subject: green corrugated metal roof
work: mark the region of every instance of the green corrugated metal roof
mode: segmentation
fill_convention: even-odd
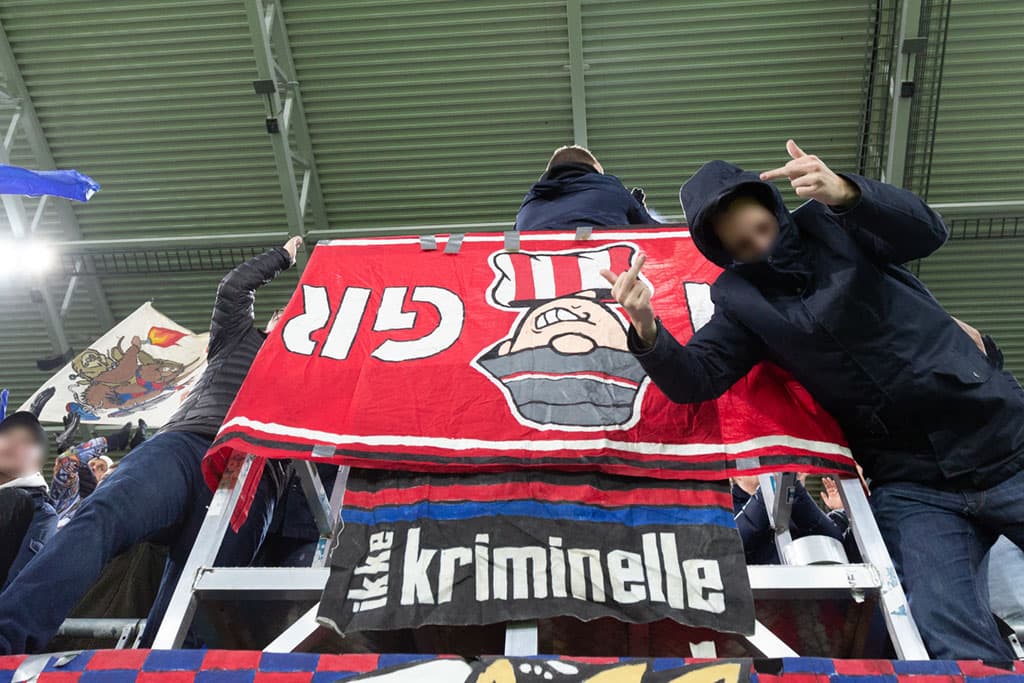
[[[531,2],[402,0],[340,3],[333,0],[291,0],[283,5],[332,230],[356,231],[369,227],[511,221],[527,186],[540,174],[553,148],[571,141],[567,35],[564,2],[548,0]]]
[[[620,175],[627,184],[645,186],[651,207],[666,215],[679,215],[678,189],[683,180],[709,159],[725,159],[752,169],[771,169],[788,161],[784,143],[789,136],[836,168],[855,168],[858,147],[870,4],[861,0],[834,1],[814,12],[804,0],[730,0],[711,3],[702,0],[629,2],[587,0],[582,7],[589,144],[610,172]]]
[[[928,199],[933,202],[948,202],[1024,200],[1021,177],[1024,166],[1024,7],[1019,0],[953,0],[950,11],[948,37]]]
[[[284,9],[332,231],[357,232],[375,227],[510,222],[527,185],[538,176],[552,148],[572,140],[566,0],[394,0],[286,0]],[[74,208],[87,239],[283,231],[286,225],[261,99],[251,91],[256,69],[242,0],[107,0],[0,0],[0,14],[58,164],[93,174],[105,189],[90,202]],[[679,183],[704,160],[717,156],[759,169],[785,160],[783,142],[790,135],[838,169],[854,167],[860,138],[861,99],[873,1],[845,0],[815,5],[798,0],[646,1],[582,0],[583,52],[590,146],[625,183],[646,187],[652,207],[670,216],[679,213],[676,195]],[[934,201],[1020,200],[1017,177],[1024,158],[1024,16],[1015,0],[953,0],[930,197]],[[1011,264],[1020,262],[1024,240],[951,244],[922,265],[922,275],[952,310],[1002,339],[1013,367],[1022,371],[1022,314]],[[116,317],[123,317],[147,299],[185,326],[204,328],[220,272],[103,278]],[[25,397],[42,379],[32,361],[50,353],[38,312],[24,286],[0,284],[0,310],[7,325],[0,346],[1,382]],[[67,317],[68,336],[78,349],[103,332],[80,291]],[[295,281],[288,278],[260,297],[260,318],[281,302]],[[51,207],[40,230],[56,239],[59,223]],[[30,165],[27,147],[18,145],[13,161]],[[53,276],[51,284],[59,299],[65,284]]]

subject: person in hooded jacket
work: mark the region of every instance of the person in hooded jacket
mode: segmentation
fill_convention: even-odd
[[[517,214],[515,228],[520,231],[559,230],[574,230],[580,226],[616,226],[634,224],[654,225],[659,223],[649,213],[644,203],[644,193],[639,187],[629,191],[617,177],[604,173],[603,167],[590,151],[581,146],[571,145],[556,149],[549,161],[545,172],[537,182],[533,184],[524,199]]]
[[[293,264],[302,239],[297,237],[238,266],[220,281],[211,320],[206,367],[183,403],[158,433],[137,447],[81,505],[68,523],[0,594],[0,655],[43,650],[67,616],[102,573],[109,560],[143,540],[169,547],[167,564],[141,639],[143,647],[152,643],[213,496],[200,470],[202,461],[262,344],[280,317],[276,312],[264,330],[257,328],[254,318],[255,291]],[[271,462],[266,466],[246,522],[238,532],[226,532],[216,563],[231,566],[248,565],[259,550],[283,483],[284,472],[280,463]]]
[[[1011,374],[991,365],[981,345],[952,318],[904,264],[928,256],[943,244],[949,233],[939,215],[913,193],[853,174],[839,174],[789,140],[789,163],[759,175],[722,161],[710,161],[682,186],[680,196],[694,243],[707,258],[725,269],[710,290],[716,309],[710,321],[682,346],[655,316],[647,287],[636,277],[646,258],[641,254],[625,274],[603,273],[632,320],[628,344],[652,380],[674,402],[691,403],[716,399],[760,361],[770,361],[788,370],[843,427],[854,456],[871,483],[871,501],[877,520],[909,596],[913,616],[932,657],[1007,660],[1013,657],[990,614],[984,576],[978,574],[985,554],[1000,533],[1024,548],[1024,390]],[[798,196],[811,201],[791,214],[772,180],[788,179]]]
[[[46,433],[35,415],[29,411],[17,411],[0,421],[0,587],[7,585],[24,569],[54,535],[57,529],[57,513],[49,502],[47,485],[39,469],[47,448]]]

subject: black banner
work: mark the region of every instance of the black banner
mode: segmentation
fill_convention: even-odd
[[[504,515],[444,521],[427,517],[376,524],[346,523],[333,557],[331,575],[320,607],[319,620],[342,633],[415,627],[429,624],[468,625],[567,616],[588,620],[608,616],[627,622],[646,623],[668,618],[684,624],[723,631],[750,634],[753,624],[753,605],[739,537],[735,529],[716,525],[629,524]]]

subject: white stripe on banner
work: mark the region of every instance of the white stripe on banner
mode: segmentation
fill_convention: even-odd
[[[605,250],[588,253],[585,258],[581,258],[577,259],[581,274],[582,290],[595,289],[607,289],[610,285],[599,272],[603,269],[610,269],[610,252]]]
[[[450,450],[471,450],[476,449],[545,451],[610,449],[647,455],[695,456],[718,453],[736,454],[769,447],[785,447],[811,451],[826,455],[840,455],[853,459],[849,448],[834,443],[798,438],[785,435],[764,436],[729,444],[665,444],[650,442],[632,442],[607,439],[519,440],[503,441],[463,438],[382,435],[370,436],[346,435],[257,421],[238,416],[223,425],[219,434],[223,434],[233,427],[241,427],[261,431],[267,434],[305,439],[310,441],[332,443],[338,445],[359,445],[389,447],[428,447]]]
[[[534,286],[534,298],[541,300],[556,299],[556,288],[554,270],[551,256],[536,256],[530,258],[529,262],[531,266]]]
[[[318,246],[343,247],[389,245],[420,245],[419,237],[405,238],[346,238],[322,240],[317,243]],[[613,240],[690,238],[690,233],[687,229],[668,232],[651,231],[645,232],[596,232],[592,235],[591,240],[609,241]],[[521,242],[542,241],[559,241],[576,242],[575,233],[566,233],[550,234],[544,231],[534,233],[521,233]],[[463,242],[504,243],[503,233],[496,233],[492,235],[466,235]],[[447,243],[448,236],[437,236],[438,245]]]

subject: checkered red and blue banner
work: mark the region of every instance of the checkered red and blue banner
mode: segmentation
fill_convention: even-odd
[[[918,683],[1017,683],[1024,674],[1024,663],[997,665],[978,662],[858,660],[799,658],[771,660],[717,660],[585,658],[547,657],[466,659],[415,655],[347,654],[278,654],[244,651],[191,650],[187,651],[112,650],[83,652],[37,659],[24,656],[0,657],[0,683],[31,679],[43,683],[314,683],[349,681],[384,683],[736,683]],[[38,672],[38,679],[15,678],[16,674]]]

